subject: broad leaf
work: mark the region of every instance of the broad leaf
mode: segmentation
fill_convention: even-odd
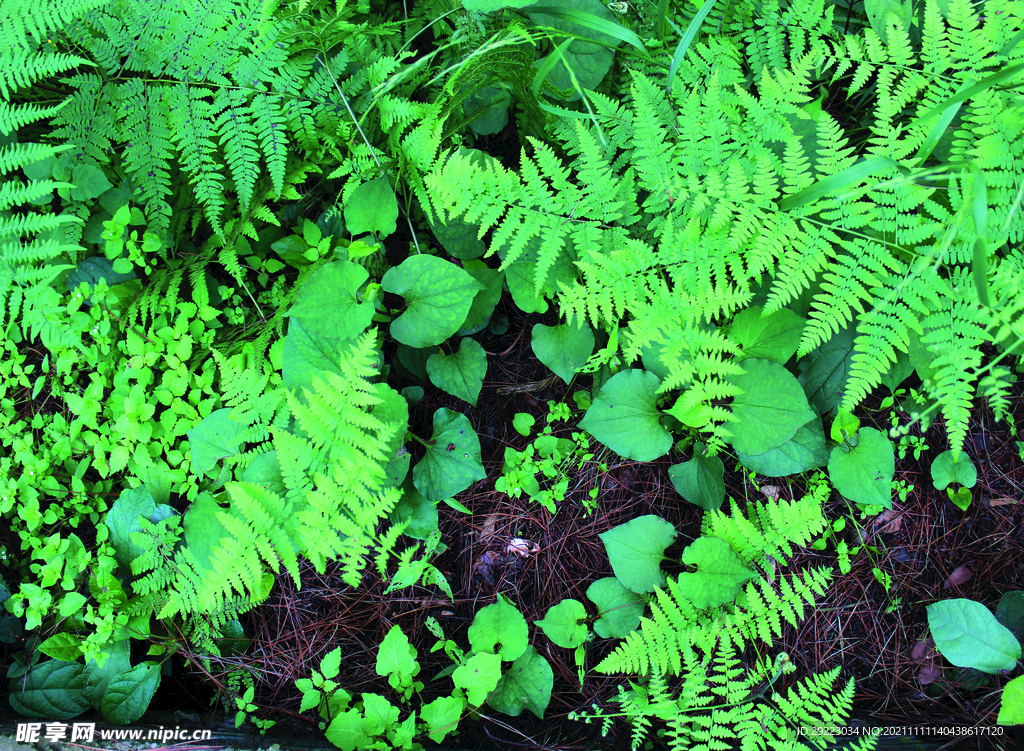
[[[110,681],[102,698],[100,710],[105,719],[114,724],[125,725],[135,723],[146,711],[159,685],[161,673],[159,664],[152,662],[144,662],[114,676]]]
[[[478,225],[467,223],[457,219],[449,219],[447,224],[438,223],[429,225],[431,231],[447,253],[453,257],[462,261],[478,258],[486,253],[486,246],[478,237]]]
[[[754,577],[756,573],[747,567],[727,542],[721,538],[704,536],[699,538],[686,548],[682,559],[685,564],[697,566],[697,571],[693,573],[683,573],[678,577],[677,582],[680,592],[696,607],[701,609],[718,606],[733,601],[739,593],[744,583]]]
[[[470,335],[482,329],[489,321],[500,298],[503,287],[504,274],[488,267],[480,261],[463,261],[463,267],[465,271],[484,287],[474,296],[472,304],[466,318],[456,333],[463,336]]]
[[[380,282],[385,291],[405,297],[408,307],[390,326],[390,332],[395,339],[411,347],[422,348],[439,344],[457,331],[465,320],[477,293],[485,288],[462,268],[433,256],[417,255],[408,258],[398,266],[387,271]]]
[[[825,415],[841,401],[843,392],[852,367],[855,332],[854,327],[850,326],[837,332],[828,340],[798,360],[800,375],[798,379],[809,401],[814,404],[820,414]]]
[[[1019,725],[1024,724],[1024,676],[1018,676],[1004,686],[998,716],[996,721],[998,725]]]
[[[738,313],[733,320],[728,337],[742,346],[744,358],[761,358],[784,364],[796,353],[806,320],[787,308],[781,308],[770,315],[764,316],[762,306],[751,306]]]
[[[977,469],[972,460],[962,451],[955,461],[952,450],[948,450],[941,453],[931,464],[931,474],[934,487],[938,490],[945,490],[951,483],[956,482],[967,488],[973,487],[977,481]]]
[[[694,451],[694,457],[689,461],[669,467],[669,476],[673,486],[684,499],[708,511],[720,510],[725,497],[724,466],[722,460],[717,457],[708,457],[703,454],[703,443],[697,442]]]
[[[487,357],[483,347],[473,339],[463,338],[457,353],[451,355],[435,354],[429,357],[426,364],[427,373],[432,383],[442,390],[475,406],[487,371]]]
[[[565,599],[550,608],[543,619],[535,622],[544,632],[552,642],[561,647],[574,649],[586,640],[588,629],[584,622],[587,616],[586,610],[582,603],[573,599]]]
[[[218,516],[218,512],[227,510],[220,506],[209,492],[202,491],[184,514],[183,523],[185,538],[189,551],[194,555],[199,566],[210,572],[213,568],[211,563],[213,555],[218,546],[220,538],[229,534]]]
[[[369,274],[364,267],[347,260],[342,260],[329,263],[317,269],[300,290],[295,303],[285,315],[298,319],[311,336],[317,335],[333,339],[352,339],[358,337],[371,323],[375,310],[372,302],[359,301],[356,291],[367,281]]]
[[[858,445],[847,452],[842,445],[832,449],[828,465],[829,478],[837,491],[850,500],[862,504],[877,505],[892,509],[891,486],[894,475],[895,466],[893,445],[886,435],[872,428],[863,428],[858,431]]]
[[[426,448],[426,455],[414,466],[413,475],[415,486],[428,500],[435,501],[451,497],[464,490],[474,482],[487,478],[480,457],[480,446],[479,439],[466,416],[443,407],[435,412],[433,420],[433,433],[430,444]]]
[[[391,629],[379,645],[377,658],[375,667],[377,675],[386,676],[395,673],[406,676],[415,677],[419,671],[419,666],[417,662],[417,650],[413,647],[400,627],[396,624]]]
[[[141,531],[140,517],[152,523],[156,523],[178,512],[169,506],[163,504],[157,505],[144,485],[136,488],[124,490],[108,512],[104,520],[109,532],[110,543],[114,548],[115,556],[120,564],[130,568],[131,561],[144,552],[143,548],[131,539],[132,533]]]
[[[659,377],[646,371],[632,369],[622,371],[615,375],[602,386],[599,394],[579,424],[599,441],[626,459],[645,462],[654,460],[669,452],[672,445],[672,435],[660,423],[661,412],[657,408]]]
[[[518,610],[500,594],[496,602],[479,610],[468,630],[468,638],[473,652],[497,653],[505,661],[512,661],[518,658],[528,647],[528,626],[526,621]]]
[[[735,450],[748,454],[760,454],[782,445],[791,439],[800,427],[816,417],[800,385],[783,365],[760,358],[746,358],[741,363],[744,373],[730,378],[731,383],[741,390],[731,404],[731,420],[725,424],[731,436],[730,440]]]
[[[1024,591],[1018,590],[1013,590],[1004,593],[1000,599],[995,612],[996,619],[1005,627],[1011,631],[1018,640],[1024,640]]]
[[[80,663],[55,660],[47,660],[32,666],[25,675],[16,680],[9,695],[10,704],[18,714],[50,720],[71,719],[90,708],[86,687],[85,666]]]
[[[436,699],[422,707],[420,714],[422,720],[426,723],[429,733],[428,737],[435,743],[441,743],[448,734],[455,731],[461,718],[462,713],[465,708],[465,700],[451,696],[444,696]],[[329,736],[328,739],[334,741]]]
[[[530,646],[507,669],[488,699],[488,704],[496,710],[513,717],[518,716],[524,707],[530,709],[538,718],[543,719],[545,711],[549,703],[553,686],[553,672],[547,660],[538,654],[534,646]]]
[[[477,707],[483,704],[489,694],[497,685],[501,677],[501,667],[502,659],[498,654],[479,653],[474,655],[452,673],[453,683],[466,691],[467,700],[471,706]]]
[[[326,739],[343,751],[354,751],[368,748],[371,739],[364,731],[366,720],[359,709],[350,709],[335,715],[325,732]]]
[[[886,24],[888,20],[887,15],[892,14],[905,31],[910,31],[913,14],[911,0],[864,0],[864,8],[872,28],[884,43],[888,37]]]
[[[600,616],[594,624],[594,630],[601,638],[626,638],[630,632],[635,630],[638,626],[646,604],[640,596],[626,588],[616,577],[605,577],[594,582],[588,587],[586,595],[598,608]]]
[[[86,692],[94,708],[99,708],[108,685],[113,677],[131,668],[130,655],[130,638],[126,638],[110,642],[103,649],[110,654],[101,668],[95,659],[89,661],[85,668],[86,682]]]
[[[981,603],[967,599],[951,599],[935,603],[926,607],[930,632],[938,650],[952,664],[961,667],[971,667],[990,674],[1013,669],[1021,655],[1020,644],[1010,631],[1000,624],[988,608]]]
[[[438,528],[439,518],[436,502],[432,502],[416,489],[412,482],[407,482],[402,486],[403,494],[390,517],[392,523],[408,522],[408,526],[404,529],[404,534],[411,538],[423,540],[432,532]]]
[[[766,477],[781,477],[800,473],[810,469],[825,466],[829,458],[829,453],[826,447],[824,433],[820,417],[815,418],[799,428],[793,438],[782,445],[761,454],[750,455],[737,451],[737,456],[744,467]]]
[[[192,470],[198,475],[202,475],[214,467],[219,459],[234,456],[240,453],[246,427],[230,417],[233,410],[229,407],[214,411],[193,428],[187,432],[192,455]]]
[[[307,330],[297,318],[292,318],[289,322],[282,352],[282,372],[283,384],[286,388],[296,390],[307,388],[311,389],[314,376],[323,377],[320,372],[330,372],[344,377],[340,364],[344,352],[353,346],[353,340],[346,339],[311,330]]]
[[[344,214],[346,226],[350,234],[354,236],[369,232],[379,233],[385,237],[396,231],[399,209],[396,197],[387,178],[381,177],[374,180],[364,183],[349,195],[344,207]]]
[[[554,67],[549,76],[550,83],[561,89],[572,89],[572,81],[567,66],[571,69],[575,78],[584,89],[592,90],[597,88],[609,70],[614,59],[614,49],[621,40],[569,18],[541,13],[528,13],[531,20],[539,26],[549,27],[587,39],[595,39],[603,44],[574,39],[568,49],[562,53],[562,58]],[[618,23],[614,15],[598,0],[561,0],[557,4],[558,9],[573,9],[587,13],[614,24]],[[579,94],[574,92],[569,98],[569,102],[579,99]],[[555,41],[563,41],[557,35]]]
[[[595,340],[592,330],[585,322],[580,322],[580,326],[572,326],[564,324],[551,327],[540,324],[533,325],[531,337],[531,347],[534,353],[541,362],[568,384],[576,370],[584,364],[593,352]]]
[[[675,540],[677,533],[674,525],[655,515],[644,515],[600,534],[616,577],[627,588],[638,593],[650,592],[665,583],[665,577],[661,570],[661,563],[664,558],[664,551]]]

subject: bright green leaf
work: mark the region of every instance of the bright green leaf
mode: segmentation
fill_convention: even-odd
[[[738,313],[732,323],[728,337],[742,346],[744,358],[761,358],[784,364],[796,353],[806,320],[787,308],[781,308],[770,315],[763,315],[763,306],[751,306]]]
[[[800,473],[810,469],[825,466],[829,458],[829,453],[826,447],[824,433],[820,418],[816,417],[797,430],[793,438],[782,445],[761,454],[750,455],[737,451],[737,456],[744,467],[767,477],[781,477]]]
[[[703,454],[703,444],[698,442],[694,450],[694,457],[689,461],[669,467],[669,477],[675,490],[686,500],[708,511],[720,510],[725,497],[724,466],[722,460],[717,457],[708,457]]]
[[[652,461],[668,453],[673,443],[671,433],[660,424],[661,413],[657,408],[659,377],[646,371],[632,369],[619,372],[606,382],[579,425],[600,441],[624,458],[639,461]]]
[[[373,302],[360,302],[356,294],[358,289],[368,278],[368,271],[363,267],[350,261],[344,260],[326,264],[315,271],[301,288],[295,302],[286,315],[300,320],[302,327],[312,334],[316,334],[334,339],[352,339],[358,337],[371,323],[374,312]]]
[[[731,404],[731,418],[726,426],[731,435],[731,443],[736,450],[748,454],[760,454],[782,445],[791,439],[800,427],[815,418],[801,386],[783,365],[760,358],[746,358],[741,363],[744,373],[730,378],[731,383],[741,390]]]
[[[1000,624],[988,608],[981,603],[967,599],[950,599],[935,603],[926,607],[930,632],[938,650],[952,664],[961,667],[971,667],[990,674],[1013,669],[1021,655],[1020,644],[1010,631]]]
[[[573,649],[585,641],[588,630],[584,621],[587,616],[586,610],[582,603],[573,599],[565,599],[551,607],[543,619],[539,621],[535,621],[535,625],[539,626],[553,643],[560,647]]]
[[[467,699],[470,705],[476,707],[482,705],[491,691],[495,688],[501,677],[501,657],[497,654],[479,653],[474,655],[452,673],[452,679],[455,685],[466,690]]]
[[[968,489],[972,487],[977,483],[977,469],[972,460],[962,451],[955,461],[952,450],[948,450],[941,453],[931,464],[931,474],[934,487],[938,490],[945,490],[951,483],[956,482]]]
[[[391,335],[400,342],[415,348],[422,348],[439,344],[457,331],[465,320],[477,293],[485,287],[462,268],[433,256],[417,255],[408,258],[398,266],[387,271],[380,282],[385,291],[403,296],[407,303],[407,308],[390,326]]]
[[[433,433],[430,444],[426,448],[426,454],[413,469],[414,486],[429,500],[434,501],[448,498],[464,490],[473,483],[486,477],[480,457],[480,446],[479,439],[466,416],[445,408],[438,408],[433,417]]]
[[[386,237],[396,231],[399,212],[398,203],[391,185],[386,177],[381,177],[362,184],[349,195],[344,207],[345,222],[349,233],[354,236],[369,232],[376,232]]]
[[[1002,694],[1000,707],[996,723],[1000,725],[1019,725],[1024,724],[1024,676],[1019,676],[1004,686]]]
[[[468,630],[468,639],[474,653],[481,652],[498,653],[504,661],[513,661],[525,651],[528,645],[528,626],[526,621],[518,610],[504,596],[499,595],[496,602],[479,610]]]
[[[697,566],[697,572],[680,574],[677,580],[679,591],[698,608],[702,609],[716,606],[733,601],[739,593],[744,583],[754,577],[756,573],[747,567],[731,547],[727,541],[717,537],[702,536],[686,548],[682,559],[685,564]]]
[[[429,733],[428,737],[435,743],[441,743],[449,733],[455,731],[461,718],[462,713],[465,708],[465,700],[452,696],[442,696],[423,706],[420,713],[422,720],[426,723]]]
[[[664,558],[664,551],[675,540],[677,533],[674,525],[655,515],[644,515],[600,534],[616,577],[627,588],[638,593],[649,592],[665,583],[665,577],[661,570],[661,563]]]
[[[496,710],[513,717],[518,716],[524,707],[530,709],[538,718],[543,719],[545,711],[549,703],[553,686],[553,672],[547,660],[538,654],[534,647],[530,646],[507,669],[493,692],[488,699],[488,704]]]
[[[452,355],[436,354],[429,356],[426,365],[427,373],[432,383],[442,390],[475,406],[487,371],[487,357],[483,347],[473,339],[462,338],[458,352]]]
[[[541,362],[567,383],[571,380],[577,368],[582,367],[593,352],[595,340],[592,330],[584,321],[578,327],[564,324],[551,327],[541,324],[535,324],[532,329],[531,340],[531,347],[534,353]]]
[[[231,418],[232,408],[224,408],[214,411],[193,428],[187,432],[192,454],[192,470],[198,475],[202,475],[215,466],[218,460],[239,454],[246,429],[245,425]]]
[[[601,638],[624,638],[638,626],[646,605],[642,598],[628,589],[615,577],[605,577],[594,582],[588,587],[586,595],[598,608],[600,616],[594,624],[594,630]]]
[[[829,477],[836,490],[848,499],[857,503],[882,506],[887,509],[891,508],[891,483],[894,476],[895,466],[893,445],[886,435],[872,428],[862,428],[858,433],[858,445],[846,452],[842,446],[832,449],[828,464]]]

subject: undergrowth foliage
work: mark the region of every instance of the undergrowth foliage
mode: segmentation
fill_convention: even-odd
[[[927,391],[939,401],[955,451],[962,447],[973,392],[999,402],[1008,396],[1006,379],[984,378],[980,347],[985,341],[1011,346],[1024,335],[1013,304],[1002,293],[1021,278],[1019,243],[1024,236],[1020,200],[1024,166],[1021,102],[1012,88],[969,89],[975,82],[1024,61],[1024,48],[1013,42],[1021,24],[1008,5],[994,2],[983,25],[967,0],[952,1],[945,19],[934,1],[927,4],[920,53],[894,16],[881,37],[869,28],[862,38],[833,30],[832,6],[821,1],[764,5],[765,22],[737,17],[732,34],[694,43],[668,93],[659,79],[665,57],[633,69],[625,102],[593,93],[593,119],[560,120],[555,128],[561,151],[532,138],[517,174],[457,153],[448,155],[426,179],[436,210],[493,232],[489,253],[501,253],[504,269],[531,247],[538,257],[535,282],[539,290],[560,258],[574,258],[584,281],[557,279],[561,308],[569,318],[605,327],[628,323],[623,351],[628,363],[648,345],[662,345],[674,363],[659,392],[681,389],[687,410],[703,405],[714,417],[704,429],[728,438],[725,399],[736,396],[726,341],[701,325],[725,320],[754,302],[762,301],[766,315],[792,304],[809,312],[797,356],[808,354],[848,326],[856,326],[855,354],[840,408],[851,412],[895,364],[898,352],[918,352]],[[849,79],[848,91],[870,91],[867,133],[849,133],[811,92],[816,83]],[[935,109],[961,92],[966,100]],[[831,183],[836,190],[811,190]]]
[[[494,356],[474,336],[506,332],[498,307],[505,290],[523,313],[544,313],[553,299],[569,323],[534,326],[532,353],[571,388],[593,373],[591,391],[571,395],[582,416],[570,441],[545,430],[521,456],[506,452],[505,476],[498,487],[544,504],[545,514],[573,502],[569,473],[612,454],[648,463],[675,449],[694,452],[668,472],[676,491],[705,510],[702,533],[682,557],[693,570],[666,580],[660,569],[673,525],[649,515],[602,534],[615,574],[587,589],[599,616],[565,599],[534,624],[557,646],[574,650],[582,688],[590,636],[623,640],[596,668],[634,677],[613,701],[633,726],[634,748],[664,721],[672,748],[715,748],[737,738],[744,749],[794,747],[800,726],[845,725],[853,682],[838,685],[838,668],[775,690],[797,660],[762,655],[788,626],[796,626],[830,584],[830,568],[818,565],[790,575],[780,569],[824,529],[828,485],[795,502],[775,500],[722,512],[724,462],[715,455],[730,447],[747,470],[778,478],[828,464],[829,482],[862,509],[892,506],[893,445],[852,412],[878,384],[894,389],[914,370],[945,418],[952,467],[976,396],[1008,417],[1014,375],[1004,360],[1024,339],[1022,3],[926,0],[914,25],[909,4],[871,23],[824,0],[663,5],[630,18],[596,0],[502,7],[500,2],[426,0],[413,6],[324,0],[145,0],[0,2],[0,513],[22,544],[18,556],[0,547],[0,640],[22,645],[8,671],[11,704],[25,716],[68,719],[92,707],[119,725],[138,721],[155,695],[170,656],[181,653],[210,673],[219,659],[228,674],[219,688],[240,722],[257,710],[254,677],[235,654],[246,635],[242,616],[267,599],[277,576],[302,584],[303,558],[321,575],[337,560],[338,577],[354,589],[369,575],[387,582],[386,592],[435,585],[453,600],[453,587],[431,558],[444,552],[436,507],[487,477],[471,418],[447,406],[434,410],[430,436],[409,431],[410,406],[425,396],[389,376],[431,385],[475,407]],[[414,737],[439,741],[484,705],[514,717],[527,708],[543,720],[554,684],[548,660],[530,643],[526,618],[503,595],[475,617],[469,653],[428,623],[454,664],[452,694],[415,707],[416,650],[397,626],[380,646],[377,663],[407,710],[367,691],[357,700],[337,684],[340,650],[302,690],[339,747],[420,747]],[[516,171],[473,146],[519,138],[524,147]],[[549,422],[580,417],[566,404],[549,403]],[[670,31],[694,23],[692,40],[672,49]],[[519,538],[507,551],[530,557],[544,552]],[[815,370],[843,371],[840,381],[815,382]],[[842,361],[827,362],[825,350],[847,348]]]

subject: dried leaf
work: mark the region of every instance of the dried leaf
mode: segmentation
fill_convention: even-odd
[[[487,516],[478,534],[479,536],[479,541],[483,543],[486,542],[496,534],[495,529],[500,515],[496,513],[492,513]]]
[[[926,640],[916,642],[911,653],[911,658],[915,661],[919,661],[925,658],[934,647],[935,645],[934,640],[929,636]]]
[[[513,538],[507,546],[506,551],[523,557],[528,557],[537,553],[540,551],[540,546],[533,542],[520,538]]]
[[[933,682],[941,677],[941,668],[934,665],[927,665],[921,668],[919,675],[919,680],[922,685],[926,685]]]
[[[773,485],[765,485],[761,487],[761,492],[768,498],[774,500],[778,500],[780,496],[780,487]]]
[[[1018,503],[1018,499],[1003,496],[998,498],[984,499],[982,501],[983,506],[990,507],[996,506],[1011,505]]]
[[[880,530],[881,533],[890,534],[896,533],[900,530],[902,523],[902,514],[897,516]]]
[[[957,586],[966,582],[972,577],[973,573],[967,566],[962,565],[955,569],[943,585],[944,588],[948,588],[953,586]]]

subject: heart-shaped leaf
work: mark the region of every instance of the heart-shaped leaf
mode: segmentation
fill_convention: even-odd
[[[780,477],[800,473],[810,469],[824,466],[828,463],[829,453],[826,447],[824,433],[820,418],[816,417],[797,430],[793,438],[780,446],[758,455],[750,455],[737,451],[737,456],[744,467],[767,477]]]
[[[286,315],[300,320],[303,327],[313,335],[319,335],[335,339],[351,339],[360,335],[371,323],[375,310],[372,302],[359,301],[356,291],[370,276],[364,267],[347,260],[330,262],[317,269],[300,290],[295,302]]]
[[[769,315],[763,315],[763,306],[751,306],[737,314],[733,320],[728,337],[742,346],[744,358],[761,358],[784,364],[796,353],[806,320],[787,308],[782,308]]]
[[[436,354],[430,356],[426,363],[427,373],[432,383],[443,390],[475,406],[487,371],[487,356],[482,346],[473,339],[462,338],[458,352],[452,355]]]
[[[396,231],[399,209],[396,197],[387,177],[380,177],[361,185],[349,195],[344,207],[344,214],[347,230],[354,236],[369,232],[377,232],[386,237]]]
[[[543,619],[535,622],[544,632],[552,642],[561,647],[574,649],[585,641],[588,630],[584,622],[587,616],[586,610],[583,604],[573,599],[565,599],[550,608]]]
[[[703,454],[703,444],[698,442],[695,446],[693,459],[669,468],[669,476],[674,488],[686,500],[708,511],[713,511],[721,508],[725,496],[724,473],[724,463],[717,457],[708,457]]]
[[[524,707],[530,709],[538,718],[543,719],[545,711],[549,703],[553,686],[553,671],[545,658],[539,655],[534,647],[530,646],[507,669],[488,699],[488,704],[498,711],[514,717],[519,715]]]
[[[1013,669],[1021,655],[1020,644],[1010,631],[1000,624],[988,608],[981,603],[967,599],[950,599],[935,603],[926,607],[930,631],[937,648],[951,664],[961,667],[971,667],[990,674]]]
[[[541,362],[567,383],[571,380],[577,368],[582,367],[592,353],[595,343],[593,332],[584,321],[579,327],[566,324],[551,327],[540,324],[533,325],[531,339],[531,347],[534,353]]]
[[[501,677],[501,658],[498,654],[479,653],[474,655],[452,673],[452,680],[455,685],[465,690],[469,705],[476,707],[482,705],[491,691],[496,687]]]
[[[791,439],[800,427],[815,418],[803,390],[797,380],[781,364],[758,358],[747,358],[742,361],[743,374],[730,377],[730,382],[741,390],[731,404],[731,419],[726,425],[731,437],[730,441],[736,450],[748,454],[760,454],[782,445]]]
[[[504,596],[499,595],[496,602],[479,610],[468,630],[467,634],[473,653],[483,652],[499,654],[504,661],[513,661],[523,654],[528,645],[528,624],[521,614]]]
[[[480,457],[480,446],[479,439],[466,416],[443,407],[434,413],[432,439],[426,449],[426,454],[413,469],[414,486],[429,500],[434,501],[448,498],[469,487],[473,482],[484,479],[486,475]]]
[[[665,577],[661,570],[661,563],[664,558],[664,551],[673,542],[677,535],[675,527],[657,515],[644,515],[600,534],[616,577],[626,587],[636,593],[649,592],[665,583]]]
[[[422,348],[439,344],[457,331],[465,320],[476,294],[485,287],[462,268],[434,256],[416,255],[406,259],[398,266],[387,271],[380,282],[384,291],[403,296],[409,306],[390,326],[390,332],[395,339],[413,348]]]
[[[698,608],[702,609],[717,606],[735,600],[745,582],[757,574],[746,566],[732,548],[727,541],[717,537],[701,536],[686,548],[682,559],[685,564],[697,566],[698,571],[691,573],[684,573],[679,576],[677,582],[680,592]]]
[[[934,487],[938,490],[945,490],[951,483],[956,482],[967,488],[973,487],[977,481],[977,469],[972,460],[962,451],[954,461],[952,450],[948,450],[941,453],[931,464],[931,474]]]
[[[588,587],[586,595],[598,608],[600,616],[594,624],[594,630],[601,638],[626,638],[630,632],[635,630],[638,626],[646,604],[640,596],[626,588],[616,577],[605,577],[594,582]]]
[[[672,435],[660,423],[661,413],[656,406],[660,379],[652,373],[641,370],[632,369],[619,372],[606,382],[579,425],[600,441],[624,458],[639,461],[652,461],[668,453],[672,445]]]
[[[198,475],[202,475],[214,467],[220,459],[237,455],[240,451],[246,429],[245,425],[231,418],[232,408],[222,408],[211,413],[187,433],[191,450],[193,471]]]
[[[892,508],[891,497],[891,485],[895,468],[894,452],[891,441],[882,433],[872,428],[863,428],[858,431],[858,445],[846,452],[842,446],[832,449],[828,465],[829,478],[837,490],[845,497],[855,502]]]

